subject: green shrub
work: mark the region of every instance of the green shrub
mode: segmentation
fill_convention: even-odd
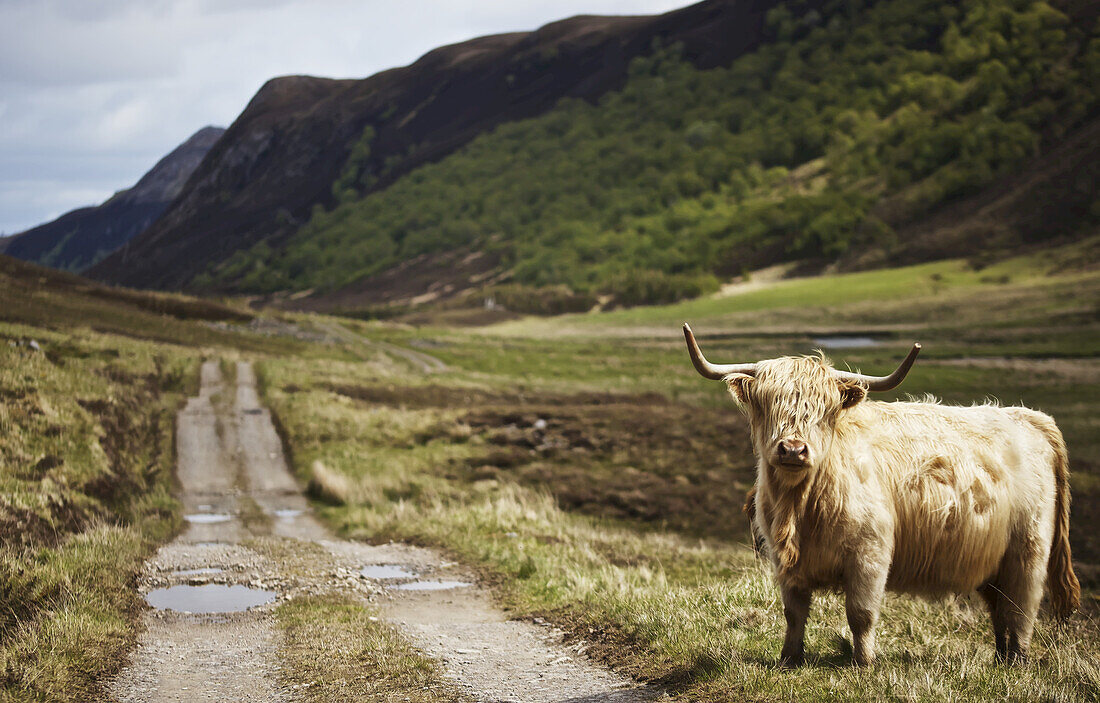
[[[615,305],[628,307],[640,305],[666,304],[716,291],[720,285],[717,278],[710,274],[669,274],[653,270],[634,270],[611,277],[604,290],[613,296]]]

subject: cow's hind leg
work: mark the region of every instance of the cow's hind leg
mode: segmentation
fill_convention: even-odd
[[[1004,661],[1007,657],[1007,624],[1005,616],[1005,600],[999,588],[993,581],[979,588],[979,592],[985,600],[989,610],[995,638],[997,661]]]
[[[786,632],[784,644],[781,653],[781,659],[780,664],[785,668],[800,666],[804,660],[804,645],[805,627],[808,617],[811,600],[811,590],[789,587],[783,587],[782,595],[786,625]]]
[[[995,582],[999,592],[997,611],[993,618],[995,629],[999,619],[1003,624],[1005,639],[1003,660],[1009,663],[1026,662],[1028,648],[1030,643],[1042,595],[1045,578],[1046,565],[1043,557],[1046,553],[1039,541],[1024,539],[1009,548]]]

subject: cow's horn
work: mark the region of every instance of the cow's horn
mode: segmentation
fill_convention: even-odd
[[[913,365],[922,347],[920,343],[915,343],[907,356],[894,372],[887,376],[873,376],[836,370],[836,375],[842,379],[858,381],[866,385],[869,391],[888,391],[900,385]]]
[[[722,380],[727,376],[734,373],[739,373],[751,375],[755,374],[755,364],[712,364],[704,357],[697,343],[689,325],[685,322],[683,329],[692,363],[698,372],[703,376],[712,380]]]

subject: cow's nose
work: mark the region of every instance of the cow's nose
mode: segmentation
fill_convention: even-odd
[[[809,451],[807,445],[799,440],[785,439],[778,442],[777,453],[779,458],[784,461],[795,462],[801,463],[808,460]]]

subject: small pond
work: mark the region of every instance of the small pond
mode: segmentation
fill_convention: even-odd
[[[871,337],[865,336],[824,336],[822,337],[813,337],[812,341],[815,345],[824,349],[841,349],[864,348],[879,346],[881,342]]]

